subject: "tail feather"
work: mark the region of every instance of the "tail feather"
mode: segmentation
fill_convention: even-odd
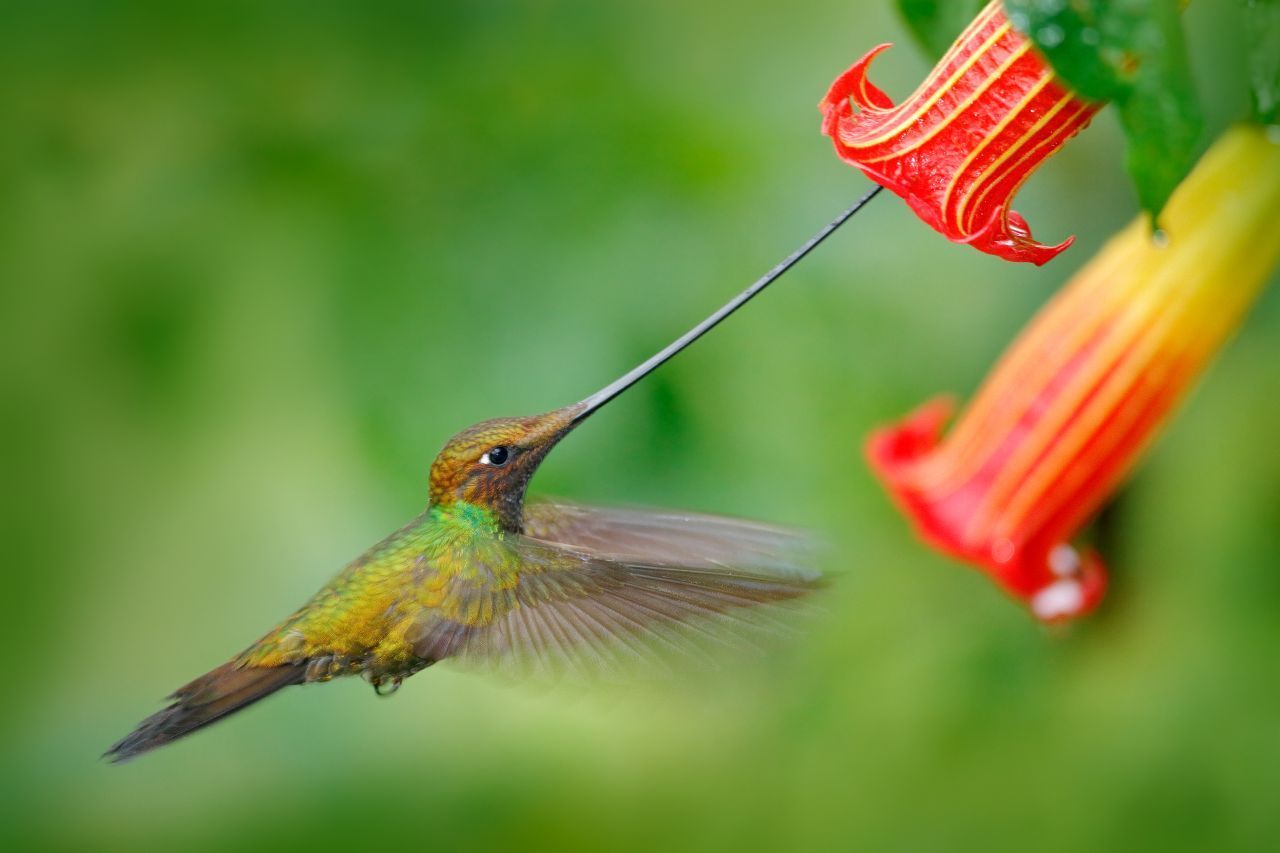
[[[256,702],[284,687],[303,682],[306,667],[295,665],[268,668],[237,667],[234,662],[229,662],[194,680],[172,694],[173,704],[145,719],[127,736],[109,748],[103,757],[114,763],[122,762],[174,741]]]

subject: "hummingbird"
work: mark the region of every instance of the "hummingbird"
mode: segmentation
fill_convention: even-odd
[[[739,611],[796,599],[817,587],[821,579],[799,559],[806,539],[785,529],[743,520],[660,510],[604,508],[547,500],[525,503],[527,485],[550,450],[590,416],[738,309],[799,261],[879,191],[877,186],[745,291],[643,363],[582,401],[535,416],[488,419],[454,435],[429,467],[427,507],[421,514],[354,560],[301,607],[235,657],[174,691],[165,706],[108,749],[103,758],[120,763],[182,738],[290,686],[360,675],[380,694],[394,692],[405,678],[446,659],[530,668],[595,672],[686,642],[692,634],[715,637],[745,623]]]

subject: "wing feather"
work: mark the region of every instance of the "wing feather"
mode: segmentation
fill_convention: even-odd
[[[617,559],[672,566],[707,567],[812,577],[813,545],[811,538],[788,529],[735,518],[657,509],[597,507],[567,502],[546,500],[526,505],[524,519],[526,536]]]
[[[787,627],[777,612],[817,587],[817,577],[796,559],[805,541],[794,533],[752,523],[711,517],[572,507],[563,521],[544,509],[529,536],[506,537],[502,552],[476,555],[485,564],[451,581],[450,599],[466,605],[425,609],[406,635],[417,655],[429,661],[452,659],[523,676],[540,673],[592,678],[643,669],[671,670],[674,661],[714,662],[717,647],[749,645],[755,637]],[[607,545],[612,531],[627,534]],[[692,518],[692,531],[681,526]]]

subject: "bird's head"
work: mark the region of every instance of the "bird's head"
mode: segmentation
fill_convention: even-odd
[[[535,416],[486,420],[462,431],[448,441],[437,456],[430,469],[430,505],[445,507],[462,502],[488,509],[495,513],[501,527],[512,532],[520,531],[526,487],[541,462],[552,448],[581,421],[585,406],[580,403]]]

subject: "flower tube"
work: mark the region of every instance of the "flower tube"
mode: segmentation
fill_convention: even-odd
[[[1119,234],[1041,311],[1001,359],[971,404],[944,438],[939,438],[952,409],[949,401],[930,402],[898,425],[875,432],[868,443],[869,462],[925,540],[945,553],[978,566],[1045,621],[1073,617],[1093,609],[1104,592],[1106,574],[1098,554],[1073,544],[1074,537],[1111,495],[1255,299],[1280,255],[1280,148],[1257,126],[1229,130],[1209,151],[1173,196],[1161,219],[1166,233],[1156,242],[1142,217]]]
[[[898,107],[866,78],[869,64],[888,44],[874,48],[834,82],[820,106],[824,116],[821,130],[831,138],[839,156],[903,198],[926,223],[949,238],[1006,259],[1043,264],[1070,245],[1073,237],[1053,247],[1033,241],[1026,221],[1009,207],[1013,196],[1030,174],[1073,135],[1085,127],[1103,103],[1083,101],[1066,88],[1025,36],[1012,27],[998,0],[993,0],[961,35],[920,87]]]

